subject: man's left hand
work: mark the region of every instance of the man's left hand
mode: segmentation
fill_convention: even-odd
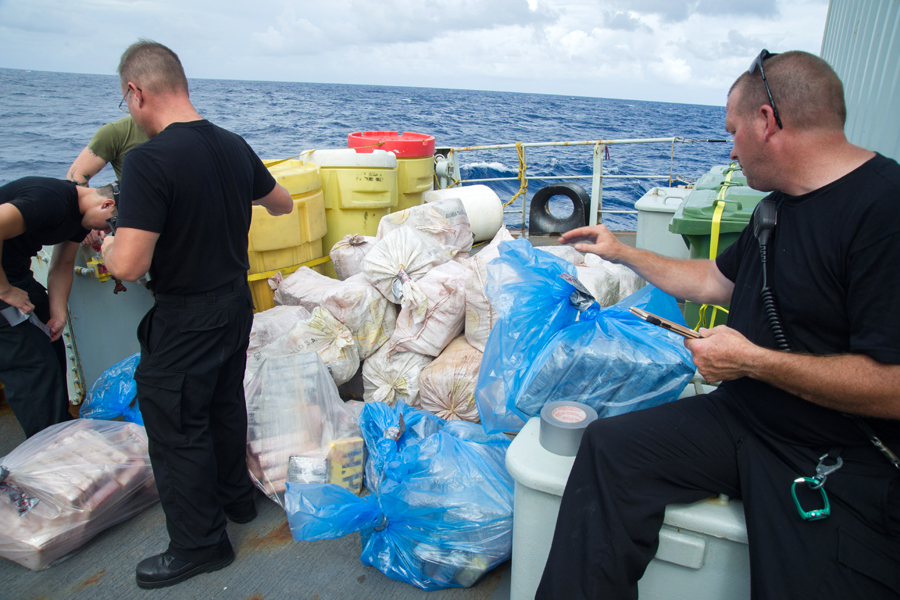
[[[66,321],[54,318],[51,318],[46,325],[51,329],[51,334],[50,341],[53,342],[60,338],[66,325]]]
[[[709,382],[728,381],[749,375],[756,353],[762,349],[753,344],[737,331],[724,325],[709,329],[699,329],[703,337],[699,339],[685,339],[685,347],[691,351],[693,360],[700,374]]]

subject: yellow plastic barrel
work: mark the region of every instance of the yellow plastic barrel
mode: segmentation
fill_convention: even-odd
[[[380,150],[369,153],[357,153],[354,149],[312,150],[303,154],[300,159],[320,166],[327,230],[322,240],[322,247],[325,254],[329,253],[334,244],[348,234],[375,235],[381,218],[390,212],[397,204],[397,160],[394,154]],[[331,263],[326,263],[323,267],[323,274],[337,278]]]
[[[294,200],[294,207],[291,214],[277,217],[270,215],[263,206],[253,206],[249,239],[248,254],[250,266],[248,277],[256,313],[274,307],[273,293],[266,280],[280,270],[285,276],[304,264],[324,256],[322,239],[326,232],[324,197],[320,172],[317,165],[297,160],[283,161],[264,161],[277,182],[286,188]],[[315,269],[321,271],[321,265]]]
[[[360,153],[371,152],[376,149],[392,152],[397,158],[398,205],[390,212],[397,212],[422,204],[424,192],[433,190],[434,178],[434,158],[435,138],[429,135],[412,132],[380,131],[351,132],[348,136],[348,148],[353,148]]]

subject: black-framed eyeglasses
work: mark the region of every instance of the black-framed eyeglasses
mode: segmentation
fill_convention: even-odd
[[[765,86],[769,101],[773,111],[774,117],[779,128],[783,129],[783,125],[774,101],[763,67],[763,62],[773,56],[777,56],[777,53],[770,53],[767,49],[763,49],[757,57],[752,62],[748,70],[749,74],[753,74],[758,67],[760,73]]]
[[[127,104],[127,97],[129,93],[133,90],[130,88],[124,93],[123,97],[118,106],[121,111],[127,114],[131,114],[129,108]],[[136,88],[137,90],[142,92],[142,88]]]

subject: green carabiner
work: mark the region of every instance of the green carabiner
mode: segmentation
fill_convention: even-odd
[[[794,480],[791,488],[791,492],[797,509],[802,519],[809,521],[820,520],[830,516],[830,502],[819,478],[813,477],[801,477]],[[800,483],[806,483],[809,488],[813,490],[818,490],[823,500],[823,508],[809,511],[805,511],[801,505],[796,492],[796,486]]]

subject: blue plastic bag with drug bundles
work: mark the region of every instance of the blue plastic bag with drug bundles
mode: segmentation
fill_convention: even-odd
[[[486,435],[478,425],[460,421],[446,422],[425,411],[413,409],[400,401],[394,408],[378,402],[365,404],[359,423],[369,453],[366,484],[373,494],[360,498],[333,484],[288,484],[284,502],[293,538],[306,541],[337,538],[357,531],[361,532],[362,562],[375,567],[389,577],[426,590],[471,586],[490,570],[510,557],[513,505],[513,482],[505,467],[505,455],[510,442],[505,435]]]
[[[482,424],[487,433],[521,430],[527,417],[515,408],[515,398],[522,385],[530,366],[553,336],[566,325],[600,312],[600,307],[586,292],[582,293],[570,281],[576,279],[577,271],[572,264],[547,252],[535,249],[526,239],[500,243],[500,256],[489,263],[486,293],[500,318],[493,328],[487,341],[474,393]]]
[[[140,353],[136,353],[109,368],[91,385],[79,410],[79,417],[84,418],[106,420],[116,419],[121,417],[127,422],[132,422],[143,426],[143,420],[138,406],[134,373],[140,358]]]
[[[628,310],[632,305],[681,324],[685,323],[674,298],[652,286],[646,286],[614,305],[563,327],[540,351],[529,368],[515,399],[515,408],[528,416],[537,415],[546,403],[565,400],[584,403],[595,409],[600,417],[608,417],[654,406],[676,399],[696,371],[690,353],[684,346],[682,337],[638,318]]]

